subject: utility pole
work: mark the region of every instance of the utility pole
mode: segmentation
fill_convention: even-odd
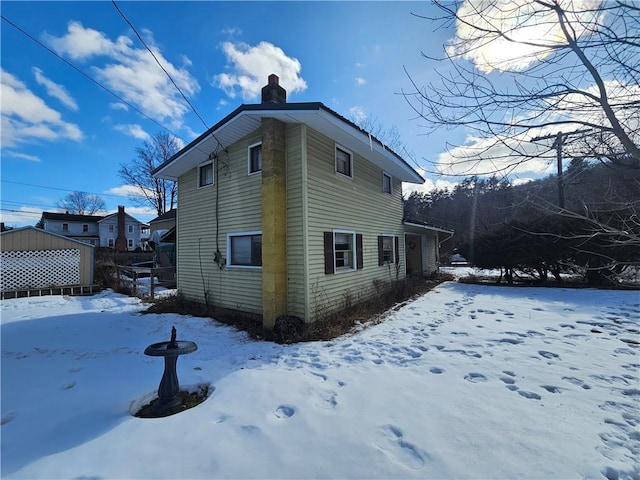
[[[583,130],[578,130],[564,134],[560,131],[555,134],[550,134],[550,135],[534,137],[532,140],[533,142],[551,138],[555,138],[552,148],[556,148],[557,168],[558,205],[561,209],[565,209],[564,186],[562,153],[563,144],[566,138],[571,135],[589,132],[591,129],[581,129]]]

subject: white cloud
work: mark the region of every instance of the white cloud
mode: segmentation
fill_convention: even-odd
[[[453,190],[458,183],[440,179],[434,181],[431,179],[427,178],[424,183],[420,185],[409,183],[403,183],[403,193],[405,197],[409,196],[412,192],[425,193],[429,193],[435,190],[448,189]],[[418,172],[424,177],[424,170],[418,168]]]
[[[40,162],[41,160],[39,157],[22,153],[9,151],[3,151],[3,156],[18,158],[33,162]]]
[[[306,81],[300,76],[301,66],[300,62],[295,58],[287,56],[282,49],[268,42],[261,42],[254,47],[244,43],[223,42],[222,49],[226,56],[231,71],[216,75],[214,79],[214,85],[222,89],[229,97],[234,98],[239,94],[243,100],[252,100],[258,97],[263,86],[266,85],[268,76],[273,73],[277,75],[281,86],[286,89],[288,94],[305,91],[307,87]]]
[[[349,114],[351,119],[353,119],[354,123],[359,124],[365,121],[367,117],[367,116],[363,107],[361,106],[354,106],[349,108]]]
[[[112,102],[114,103],[110,103],[109,106],[111,109],[118,110],[128,111],[129,109],[129,107],[125,104],[121,102]]]
[[[222,34],[229,36],[235,36],[240,35],[242,34],[242,30],[236,27],[230,27],[222,30],[221,31]]]
[[[118,124],[114,126],[114,129],[129,136],[146,141],[151,140],[151,136],[146,132],[143,129],[139,124]]]
[[[69,56],[72,60],[95,62],[92,71],[94,76],[128,102],[136,106],[147,115],[159,121],[169,121],[173,127],[180,128],[183,124],[182,118],[189,108],[171,81],[145,48],[135,48],[130,38],[122,36],[113,41],[106,37],[104,33],[88,28],[83,27],[81,23],[72,21],[68,25],[68,31],[63,37],[57,37],[47,34],[44,39],[60,54]],[[145,31],[146,41],[158,60],[187,97],[195,95],[200,89],[198,82],[187,70],[175,66],[163,56],[158,47],[155,46],[150,32]],[[96,63],[99,58],[105,60],[100,67]],[[179,59],[184,62],[186,57]]]
[[[68,108],[75,111],[79,110],[76,102],[67,91],[64,87],[56,83],[49,79],[43,74],[42,70],[36,67],[32,67],[37,83],[45,87],[49,95],[57,99]]]
[[[0,221],[4,223],[6,226],[19,227],[30,225],[35,225],[40,219],[42,215],[42,209],[30,207],[22,206],[13,211],[9,211],[5,210],[0,213]]]
[[[2,130],[1,137],[2,147],[5,148],[40,140],[49,140],[68,139],[76,141],[82,140],[83,134],[79,127],[75,124],[64,121],[60,113],[47,105],[44,100],[30,91],[24,83],[14,76],[0,68],[0,94],[2,99],[1,110],[1,122]]]
[[[489,2],[480,2],[473,0],[464,0],[457,12],[458,16],[465,21],[458,21],[456,25],[456,37],[451,40],[447,49],[450,55],[461,55],[475,64],[480,70],[488,73],[495,69],[500,70],[522,70],[551,54],[553,46],[566,43],[554,10],[546,8],[530,0],[497,0]],[[593,19],[597,7],[603,0],[559,0],[558,3],[563,6],[578,36],[586,34],[589,21]],[[490,32],[499,30],[515,41],[509,41],[505,36]]]
[[[106,194],[120,196],[124,197],[135,196],[140,196],[140,190],[136,187],[132,185],[122,185],[120,186],[111,188],[105,192]]]
[[[360,77],[355,77],[355,79],[357,86],[362,86],[366,84],[367,82],[368,81],[364,78]]]

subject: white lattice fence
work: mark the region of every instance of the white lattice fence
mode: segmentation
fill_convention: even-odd
[[[58,250],[23,251],[5,251],[0,253],[0,291],[24,290],[75,285],[80,284],[80,249],[60,249]]]

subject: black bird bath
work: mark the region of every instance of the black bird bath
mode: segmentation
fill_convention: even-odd
[[[160,356],[164,357],[165,362],[163,375],[158,388],[158,399],[154,400],[152,407],[154,413],[160,415],[172,409],[181,404],[182,398],[180,394],[179,385],[176,369],[178,356],[191,353],[197,350],[197,346],[194,342],[188,341],[180,341],[176,340],[176,329],[172,326],[171,340],[168,342],[161,342],[150,345],[145,349],[144,354],[150,356]]]

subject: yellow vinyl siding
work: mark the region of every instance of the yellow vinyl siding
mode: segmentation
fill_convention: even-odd
[[[197,188],[197,172],[195,168],[179,178],[180,205],[177,217],[177,234],[178,289],[188,297],[201,302],[205,301],[204,290],[208,292],[207,301],[212,305],[258,313],[262,313],[262,297],[261,270],[229,267],[220,268],[214,261],[215,251],[219,248],[223,258],[227,259],[227,233],[261,230],[261,175],[248,175],[247,164],[247,146],[262,141],[258,131],[228,148],[228,154],[220,152],[217,168],[214,168],[214,184],[203,188]],[[218,199],[218,233],[216,239],[216,188]],[[207,160],[208,152],[202,152],[202,162]]]
[[[302,318],[306,318],[305,299],[305,288],[304,215],[303,188],[302,181],[304,168],[302,150],[302,140],[306,127],[299,124],[289,124],[286,130],[287,160],[287,273],[287,292],[288,314]]]
[[[308,282],[311,316],[319,315],[342,307],[348,293],[354,301],[373,294],[373,280],[393,280],[404,276],[404,241],[399,242],[401,265],[378,266],[378,235],[396,235],[403,240],[401,183],[392,177],[393,196],[382,192],[382,170],[370,163],[366,159],[354,154],[353,163],[353,179],[335,173],[335,142],[313,130],[308,128],[307,142],[308,146],[308,186],[309,196],[308,205],[309,277]],[[336,229],[353,231],[363,235],[363,256],[364,266],[362,270],[333,274],[324,274],[323,232]]]

